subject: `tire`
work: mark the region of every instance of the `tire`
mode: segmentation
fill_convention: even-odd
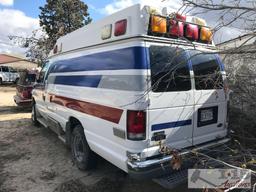
[[[39,123],[37,119],[36,104],[37,103],[33,102],[32,107],[31,118],[33,125],[38,126],[39,124]]]
[[[17,84],[19,80],[19,78],[17,78],[14,82],[14,84]]]
[[[3,81],[2,83],[2,78],[0,78],[0,85],[2,85]]]
[[[75,163],[78,168],[79,169],[83,171],[91,169],[96,167],[97,162],[97,158],[96,155],[90,148],[85,137],[84,130],[82,126],[80,125],[76,125],[71,135],[71,150],[73,162]]]

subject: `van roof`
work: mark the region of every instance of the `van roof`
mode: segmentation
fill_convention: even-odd
[[[115,41],[129,38],[134,37],[143,37],[147,36],[149,27],[150,13],[152,11],[152,7],[148,6],[142,6],[141,4],[137,4],[117,12],[102,19],[98,21],[93,22],[62,37],[57,40],[55,47],[58,50],[54,53],[62,53],[67,52],[78,49],[102,44]],[[115,23],[125,19],[127,20],[127,29],[124,35],[118,36],[114,36],[114,31]],[[103,40],[102,37],[102,29],[107,25],[111,25],[111,38]],[[50,57],[54,55],[52,50],[49,55]],[[208,44],[211,48],[215,44]],[[169,41],[173,41],[170,38]],[[177,39],[174,40],[177,42]],[[156,37],[152,37],[155,39]],[[161,39],[161,37],[158,38]],[[167,38],[164,39],[167,40]]]

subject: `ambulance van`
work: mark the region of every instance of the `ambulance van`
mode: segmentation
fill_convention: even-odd
[[[204,20],[196,17],[182,15],[177,13],[169,13],[168,9],[158,10],[154,8],[137,4],[77,30],[60,38],[49,55],[49,61],[44,67],[40,75],[40,79],[33,92],[33,102],[32,119],[35,124],[39,123],[52,129],[71,149],[73,160],[79,169],[86,170],[95,166],[97,155],[102,157],[124,171],[137,178],[154,177],[162,174],[167,170],[173,170],[169,166],[178,153],[181,159],[180,166],[175,167],[180,170],[187,170],[186,161],[190,159],[183,157],[195,150],[209,149],[223,145],[228,141],[227,114],[227,105],[228,99],[224,67],[220,58],[216,53],[216,48],[212,40],[212,32]]]

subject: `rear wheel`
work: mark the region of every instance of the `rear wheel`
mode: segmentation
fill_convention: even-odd
[[[32,107],[31,118],[34,125],[38,126],[39,124],[38,120],[37,119],[36,107],[36,103],[34,102],[33,101]]]
[[[91,150],[88,144],[84,134],[84,130],[82,126],[77,124],[73,131],[71,137],[71,148],[72,156],[73,160],[77,167],[81,170],[87,170],[95,167],[96,165],[97,157],[96,159],[96,154],[92,151]]]

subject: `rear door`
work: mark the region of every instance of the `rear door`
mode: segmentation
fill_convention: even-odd
[[[226,136],[225,120],[226,121],[227,106],[225,94],[223,87],[224,70],[217,57],[217,55],[213,54],[206,54],[202,52],[194,50],[189,51],[190,63],[192,66],[194,77],[194,85],[195,111],[193,119],[194,120],[193,137],[193,144],[195,145],[212,140]]]
[[[151,145],[159,144],[157,140],[163,136],[166,138],[164,142],[171,147],[176,148],[184,148],[192,145],[193,120],[194,104],[193,92],[191,82],[189,66],[187,60],[186,53],[183,49],[176,46],[172,48],[170,45],[166,46],[159,44],[149,44],[149,56],[151,84],[149,88],[149,96],[150,104],[148,112],[148,125],[149,129],[148,132]]]

